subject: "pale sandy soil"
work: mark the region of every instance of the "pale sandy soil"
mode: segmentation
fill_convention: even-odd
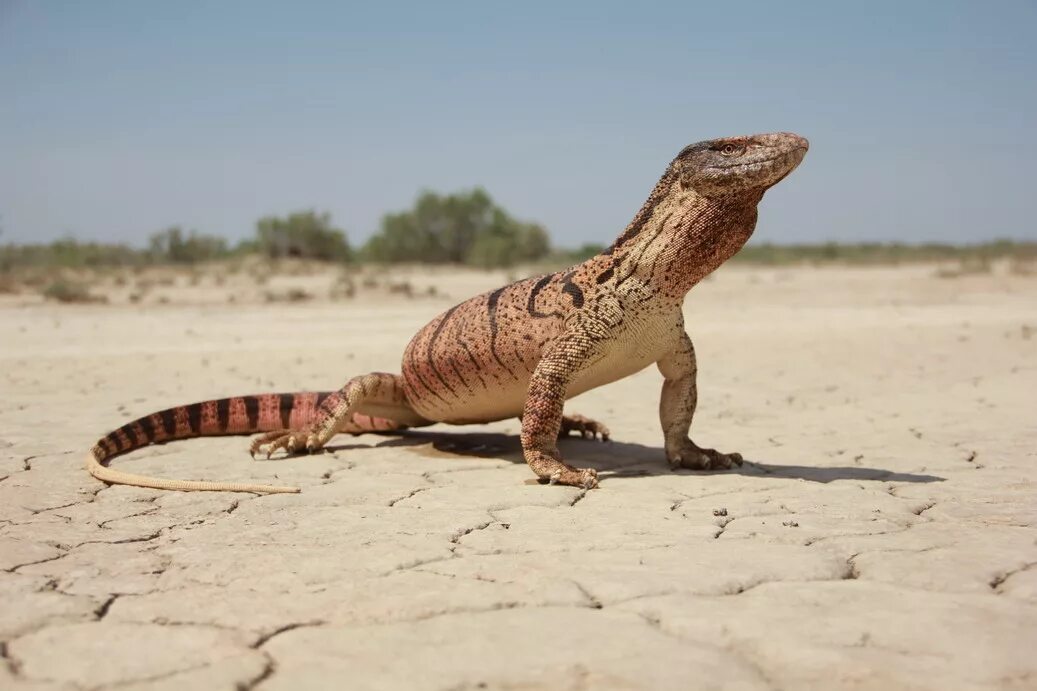
[[[437,427],[401,438],[338,438],[328,454],[253,463],[241,438],[195,440],[144,449],[114,462],[124,469],[175,477],[297,483],[302,495],[183,494],[100,485],[80,468],[85,451],[102,433],[136,416],[177,403],[230,394],[336,387],[358,372],[395,369],[410,334],[454,300],[498,284],[504,277],[444,271],[427,279],[450,297],[410,299],[373,291],[361,300],[232,304],[207,280],[170,293],[170,304],[60,306],[7,296],[0,309],[0,688],[389,689],[1037,689],[1037,278],[1000,274],[938,279],[930,266],[895,269],[757,269],[729,267],[691,293],[685,311],[700,357],[700,408],[692,434],[700,443],[742,452],[752,462],[732,473],[668,472],[663,459],[655,409],[661,377],[652,369],[573,401],[569,409],[604,420],[613,428],[614,443],[567,440],[561,447],[570,460],[602,470],[599,491],[539,486],[520,459],[515,420],[473,429]]]

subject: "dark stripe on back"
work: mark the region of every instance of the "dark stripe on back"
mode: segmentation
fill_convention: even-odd
[[[129,441],[129,448],[133,448],[137,447],[137,436],[133,428],[134,423],[128,423],[120,428],[122,432]]]
[[[122,441],[117,432],[110,432],[106,437],[107,441],[115,453],[121,452],[123,449]]]
[[[486,386],[486,382],[483,378],[480,372],[480,368],[479,364],[475,358],[468,345],[462,338],[458,338],[459,342],[473,364],[473,371],[485,388]]]
[[[572,271],[563,276],[563,291],[571,297],[573,302],[573,306],[578,309],[582,307],[584,303],[584,295],[582,290],[572,280],[575,271]]]
[[[202,404],[200,403],[194,403],[185,407],[188,425],[191,434],[196,435],[200,433],[201,424]]]
[[[503,363],[497,351],[496,344],[496,339],[498,330],[497,313],[497,308],[499,300],[503,292],[509,286],[505,286],[494,291],[488,296],[488,303],[487,307],[490,330],[490,349],[492,354],[499,365],[504,369],[513,377],[515,376],[513,371]]]
[[[430,367],[440,382],[452,395],[457,396],[456,391],[447,383],[436,365],[433,355],[433,348],[445,325],[460,305],[455,305],[446,312],[434,331],[432,336],[429,340],[426,352],[426,358]]]
[[[218,428],[220,432],[226,432],[229,425],[230,415],[230,399],[224,398],[216,401],[217,419]]]
[[[295,395],[293,394],[279,394],[279,409],[282,428],[286,429],[290,429],[290,423],[291,413],[294,407]]]
[[[176,421],[174,409],[167,409],[157,413],[160,417],[165,436],[170,438],[175,436],[176,428]]]
[[[318,392],[316,400],[316,406],[318,409],[331,394],[331,392]]]
[[[149,416],[138,419],[137,421],[145,440],[145,445],[152,443],[155,438],[155,432],[154,425],[150,416]]]
[[[259,404],[258,399],[254,396],[244,396],[242,399],[245,407],[248,425],[250,431],[256,430],[258,426],[259,408]]]
[[[529,314],[535,318],[545,318],[555,316],[561,316],[556,312],[545,313],[540,311],[536,308],[536,300],[538,296],[549,283],[555,278],[557,274],[548,274],[539,279],[533,287],[530,294],[527,304],[527,310]]]
[[[410,375],[430,393],[444,403],[448,403],[439,392],[431,387],[422,377],[418,367],[414,363],[414,357],[413,352],[409,361],[403,368],[403,374],[406,379]]]
[[[614,266],[610,266],[609,268],[599,274],[596,278],[596,283],[601,284],[606,282],[611,279],[614,274],[615,269]]]

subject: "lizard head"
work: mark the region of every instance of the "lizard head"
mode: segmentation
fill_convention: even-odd
[[[755,191],[761,193],[781,180],[794,170],[805,156],[809,145],[807,139],[791,133],[774,133],[709,140],[690,145],[681,151],[671,165],[680,180],[681,187],[708,197],[745,193]]]

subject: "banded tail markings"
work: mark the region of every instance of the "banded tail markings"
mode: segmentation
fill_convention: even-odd
[[[201,433],[202,403],[193,403],[184,408],[186,414],[188,430],[192,435]]]
[[[152,416],[146,416],[139,419],[137,422],[141,429],[146,443],[150,444],[155,441],[155,428],[152,420]]]
[[[251,395],[242,397],[243,402],[247,419],[247,423],[249,430],[258,430],[259,422],[259,402],[257,397]]]
[[[225,399],[216,400],[216,413],[218,428],[221,433],[227,432],[230,421],[230,399]]]
[[[171,439],[175,437],[176,433],[176,424],[175,409],[171,408],[160,411],[161,412],[157,413],[160,418],[163,430],[167,439]]]
[[[137,445],[137,436],[133,428],[136,423],[132,422],[124,425],[119,430],[126,438],[128,442],[128,448],[135,448]]]
[[[298,492],[298,488],[255,484],[172,480],[142,476],[107,467],[106,463],[114,456],[159,442],[196,437],[272,431],[280,428],[286,407],[291,422],[298,426],[304,426],[316,418],[320,404],[332,396],[331,392],[289,394],[266,394],[213,400],[165,409],[130,422],[114,430],[98,440],[88,455],[86,465],[88,471],[102,481],[113,484],[124,484],[161,489],[188,491],[237,491],[263,493]],[[357,431],[394,429],[400,427],[394,421],[361,415],[352,425]],[[271,410],[274,414],[260,415],[260,409]]]
[[[291,429],[291,416],[296,403],[297,397],[295,394],[279,394],[278,397],[280,421],[282,429]]]

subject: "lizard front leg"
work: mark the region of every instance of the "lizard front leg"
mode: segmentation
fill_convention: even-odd
[[[697,404],[697,367],[694,347],[688,334],[683,331],[673,350],[657,362],[664,379],[660,401],[660,421],[664,433],[666,454],[671,468],[710,469],[724,469],[742,465],[743,459],[740,453],[725,454],[709,448],[700,447],[690,440],[688,434]]]
[[[563,408],[567,389],[572,376],[583,367],[591,351],[594,340],[591,335],[573,331],[562,335],[546,351],[537,365],[532,375],[522,417],[521,441],[525,460],[537,476],[552,483],[587,488],[597,487],[597,471],[589,468],[575,468],[563,462],[556,443],[562,428]]]

